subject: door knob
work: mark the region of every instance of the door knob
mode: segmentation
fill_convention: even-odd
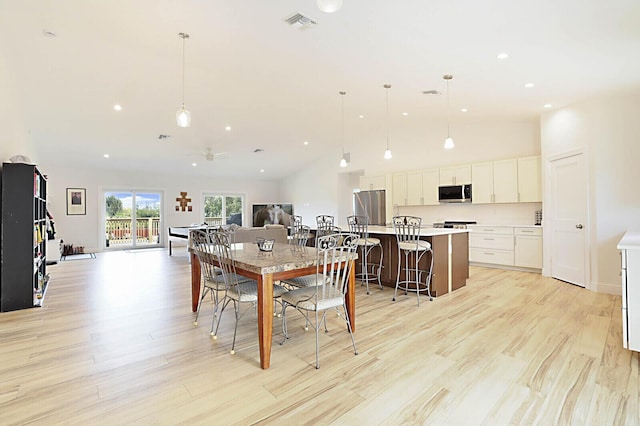
[[[575,228],[579,229],[583,229],[583,225],[581,224],[579,224],[575,226],[577,227]]]

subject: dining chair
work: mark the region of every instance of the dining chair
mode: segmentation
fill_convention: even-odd
[[[383,261],[383,252],[381,243],[379,238],[369,237],[368,228],[368,217],[364,216],[352,215],[347,218],[350,232],[359,235],[358,245],[360,249],[361,272],[356,273],[356,278],[366,285],[367,290],[367,294],[370,294],[369,287],[369,282],[377,280],[379,286],[382,291],[383,287],[380,278]],[[369,256],[374,249],[379,249],[379,263],[375,264],[369,263]]]
[[[316,276],[321,277],[319,285],[292,290],[282,295],[283,308],[282,313],[284,338],[281,345],[289,338],[286,313],[288,306],[292,307],[299,311],[305,318],[305,330],[309,324],[315,328],[316,342],[316,368],[320,368],[319,357],[319,333],[322,322],[327,333],[326,315],[328,310],[338,310],[342,306],[342,312],[340,316],[344,318],[351,338],[355,356],[358,354],[355,341],[346,308],[345,299],[345,294],[347,290],[347,285],[354,262],[351,260],[356,252],[358,245],[359,236],[355,234],[346,233],[329,235],[319,238],[317,259]],[[310,318],[311,313],[315,317],[315,323]]]
[[[220,267],[225,286],[225,295],[215,331],[212,335],[214,339],[217,339],[217,333],[224,311],[229,304],[233,303],[235,315],[235,320],[234,333],[231,354],[235,354],[235,345],[237,333],[238,322],[246,312],[256,307],[258,300],[258,282],[252,279],[239,280],[240,275],[236,274],[236,268],[234,256],[234,252],[231,246],[230,237],[228,233],[219,231],[210,234],[217,261]],[[274,284],[274,297],[280,297],[287,290],[278,284]],[[242,303],[252,305],[243,311],[241,311],[241,307]]]
[[[199,262],[202,276],[202,287],[201,296],[197,307],[196,316],[194,320],[194,326],[198,325],[198,319],[202,302],[208,293],[210,294],[214,307],[211,329],[210,333],[212,336],[220,303],[220,297],[219,293],[224,293],[226,289],[225,282],[221,269],[215,265],[216,257],[214,247],[211,240],[211,236],[214,231],[208,228],[190,231],[191,243]],[[249,279],[238,275],[235,279],[239,282],[244,282]]]
[[[431,302],[433,298],[430,291],[433,267],[433,254],[430,242],[420,239],[421,218],[413,216],[395,216],[392,220],[394,231],[396,235],[398,248],[398,269],[393,301],[396,300],[398,289],[404,290],[405,295],[409,292],[416,292],[418,306],[420,306],[420,292],[426,292]],[[423,270],[419,269],[419,265],[420,261],[428,252],[430,260],[428,270]],[[404,271],[404,279],[401,279],[402,271]],[[422,276],[426,276],[423,283]],[[404,259],[404,268],[402,266]]]
[[[316,218],[316,233],[315,238],[316,246],[317,248],[317,241],[320,237],[334,233],[335,233],[336,229],[334,222],[334,216],[328,215],[317,215]],[[340,232],[339,230],[336,232]]]
[[[305,246],[307,242],[311,235],[311,231],[309,226],[303,225],[302,220],[302,216],[296,215],[291,215],[290,220],[290,228],[289,243],[294,245],[301,246]]]

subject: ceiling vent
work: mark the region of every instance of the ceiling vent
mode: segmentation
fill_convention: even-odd
[[[441,95],[442,93],[437,90],[426,90],[428,91],[423,91],[423,94],[432,95]]]
[[[305,30],[310,28],[316,25],[316,22],[309,18],[299,13],[295,13],[289,17],[285,19],[285,22],[289,24],[293,28],[301,30]]]

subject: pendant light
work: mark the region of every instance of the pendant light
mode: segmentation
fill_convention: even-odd
[[[450,110],[449,87],[449,81],[454,77],[451,75],[444,75],[443,78],[445,79],[447,87],[447,138],[445,139],[444,146],[445,149],[454,149],[454,144],[453,140],[450,135]]]
[[[345,130],[344,109],[344,95],[347,93],[343,91],[339,92],[341,96],[341,102],[342,124],[342,157],[340,161],[340,167],[344,168],[347,167],[347,161],[344,150]]]
[[[185,41],[189,38],[189,34],[185,33],[178,33],[179,37],[183,39],[183,51],[182,66],[183,70],[182,77],[182,104],[181,108],[177,111],[176,115],[177,125],[180,127],[189,127],[191,123],[191,115],[189,111],[185,109],[184,97],[185,89]]]
[[[332,13],[338,11],[342,6],[343,1],[341,0],[317,0],[317,5],[320,10],[327,13]]]
[[[392,153],[389,147],[389,108],[388,93],[388,89],[392,87],[388,83],[383,86],[386,90],[386,110],[387,132],[387,142],[386,149],[384,153],[384,159],[389,161],[392,157]]]

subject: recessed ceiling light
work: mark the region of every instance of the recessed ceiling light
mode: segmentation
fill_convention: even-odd
[[[497,55],[497,59],[502,60],[507,59],[509,57],[508,53],[504,52],[502,52]]]
[[[536,85],[534,83],[528,82],[530,83],[525,83],[524,87],[527,88],[532,88]]]
[[[402,114],[403,116],[407,116],[410,115],[406,112],[403,112]]]
[[[303,143],[305,146],[309,145],[309,142],[308,141],[304,141]]]
[[[262,169],[261,168],[260,173],[264,173],[264,169]]]
[[[464,112],[468,112],[468,109],[467,108],[463,108],[459,111]]]
[[[231,131],[231,126],[226,126],[225,129],[227,132]]]
[[[111,156],[108,154],[104,154],[103,156],[104,158],[108,158]]]
[[[363,115],[359,115],[359,118],[362,119],[366,116]]]
[[[197,166],[197,163],[193,162],[195,163],[192,163],[192,166],[195,167]]]
[[[119,104],[115,104],[113,107],[115,111],[120,111],[122,110],[122,106]]]
[[[544,108],[552,108],[552,104],[544,104]]]

